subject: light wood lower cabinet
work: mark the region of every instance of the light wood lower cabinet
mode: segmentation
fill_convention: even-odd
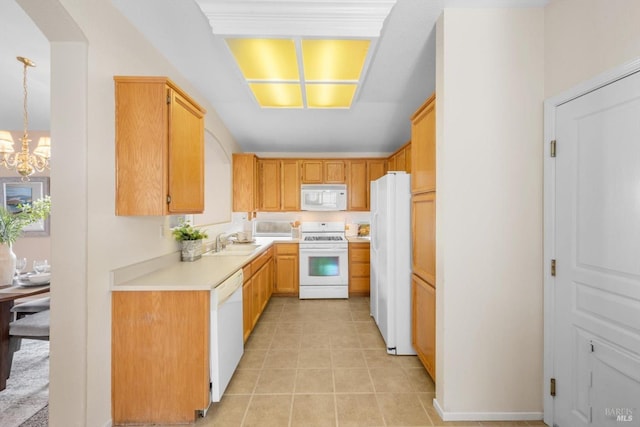
[[[174,424],[195,422],[195,412],[209,407],[209,369],[210,291],[128,291],[130,292],[112,292],[112,416],[114,424]]]
[[[278,295],[299,296],[299,247],[298,243],[275,243],[275,280],[273,292]]]
[[[246,342],[252,332],[253,326],[253,281],[250,275],[248,276],[245,275],[243,285],[243,333],[244,341]],[[250,266],[249,269],[250,272]]]
[[[352,243],[349,243],[349,296],[368,296],[370,293],[370,244],[366,242],[356,242]]]
[[[269,248],[243,268],[244,281],[243,284],[243,321],[244,341],[246,342],[268,302],[273,292],[273,249]]]
[[[412,278],[412,342],[419,358],[434,381],[436,380],[435,363],[436,335],[435,313],[436,305],[435,295],[436,290],[426,282],[414,274]]]

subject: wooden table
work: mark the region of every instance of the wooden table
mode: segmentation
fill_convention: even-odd
[[[49,292],[50,288],[49,284],[46,285],[30,287],[10,286],[0,286],[0,392],[6,388],[6,381],[10,374],[9,357],[9,324],[12,319],[12,314],[10,310],[13,306],[16,299],[32,296]]]

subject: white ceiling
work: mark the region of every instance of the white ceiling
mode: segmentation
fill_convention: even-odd
[[[208,21],[194,0],[111,0],[139,30],[192,84],[214,107],[237,141],[246,152],[391,152],[410,139],[410,116],[435,89],[435,22],[442,10],[446,0],[398,0],[385,22],[364,82],[351,108],[347,110],[327,110],[261,109],[256,104],[221,36],[214,36]],[[49,45],[46,39],[14,0],[0,0],[0,28],[4,29],[0,44],[0,129],[18,130],[22,128],[22,65],[14,57],[25,56],[35,61],[38,67],[28,69],[30,130],[49,130]],[[547,0],[447,0],[456,7],[489,5],[496,2],[532,6]]]

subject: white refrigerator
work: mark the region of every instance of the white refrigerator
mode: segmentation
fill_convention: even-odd
[[[404,172],[391,172],[371,183],[370,202],[371,213],[370,274],[370,299],[371,313],[384,339],[389,354],[404,355],[416,355],[411,339],[411,254],[410,217],[410,176]]]

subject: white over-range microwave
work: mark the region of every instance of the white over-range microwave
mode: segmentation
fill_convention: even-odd
[[[301,184],[301,210],[312,211],[345,211],[347,208],[347,187],[343,184]]]

